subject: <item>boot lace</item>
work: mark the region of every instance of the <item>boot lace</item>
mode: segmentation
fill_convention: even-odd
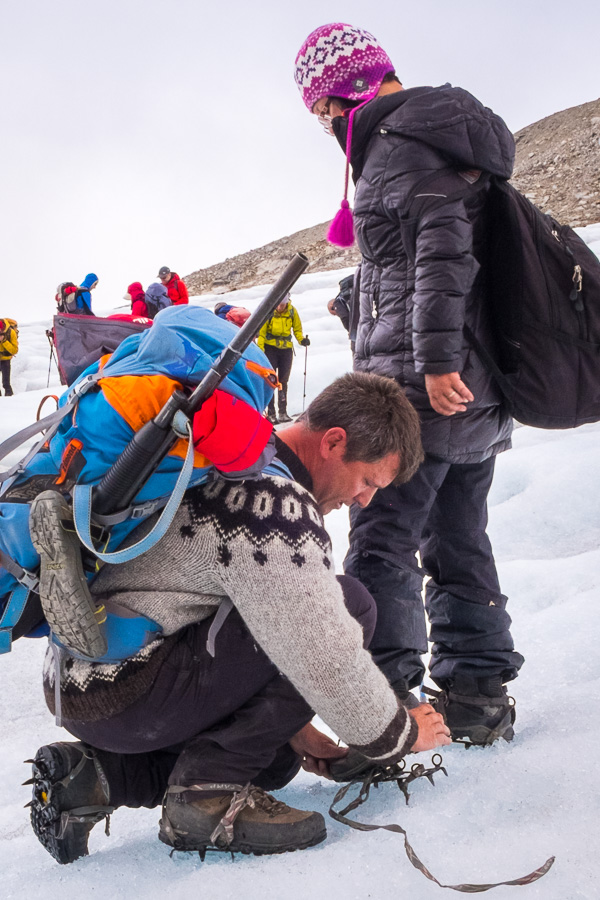
[[[218,847],[227,847],[232,843],[234,835],[234,822],[245,807],[261,809],[271,816],[284,812],[287,808],[285,803],[277,800],[262,789],[249,783],[238,792],[234,792],[228,809],[211,835],[210,840]]]

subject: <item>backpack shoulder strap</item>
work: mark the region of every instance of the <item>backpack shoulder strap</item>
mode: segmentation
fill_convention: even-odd
[[[445,168],[430,173],[418,182],[411,190],[406,198],[403,211],[400,217],[400,225],[404,249],[413,265],[416,257],[416,248],[417,228],[420,218],[427,209],[439,204],[440,199],[444,204],[465,198],[487,188],[493,176],[483,171],[475,180],[471,180],[468,175],[455,168]]]

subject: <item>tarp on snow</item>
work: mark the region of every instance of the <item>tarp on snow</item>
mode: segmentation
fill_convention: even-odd
[[[152,325],[152,321],[134,321],[130,319],[103,318],[84,315],[58,314],[53,319],[53,340],[56,351],[60,376],[62,384],[69,385],[89,366],[106,354],[114,352],[124,339],[131,335],[144,331]]]

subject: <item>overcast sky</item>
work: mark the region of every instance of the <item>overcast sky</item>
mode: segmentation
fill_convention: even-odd
[[[309,32],[323,23],[342,20],[371,31],[388,52],[405,87],[450,82],[470,90],[516,130],[556,111],[600,96],[598,56],[600,13],[599,0],[502,0],[428,0],[366,4],[357,0],[289,2],[169,0],[0,0],[0,102],[1,252],[0,313],[25,321],[52,315],[55,286],[66,279],[79,283],[91,270],[101,278],[94,297],[96,308],[117,305],[131,280],[149,285],[163,264],[183,275],[331,217],[338,208],[343,188],[343,155],[304,108],[292,77],[295,54]]]

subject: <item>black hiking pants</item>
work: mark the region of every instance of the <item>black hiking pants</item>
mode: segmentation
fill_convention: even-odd
[[[299,771],[301,760],[287,742],[314,717],[311,708],[256,644],[239,614],[233,609],[217,634],[214,659],[206,651],[206,640],[212,619],[186,628],[162,666],[151,688],[142,698],[118,715],[91,724],[65,720],[63,726],[78,738],[95,748],[110,785],[111,806],[154,807],[160,804],[168,784],[191,785],[200,782],[249,782],[271,791],[285,786]],[[346,607],[363,628],[366,647],[374,632],[376,612],[374,601],[361,584],[351,577],[340,576]]]
[[[279,413],[287,413],[287,389],[293,361],[293,348],[280,348],[266,344],[264,351],[272,367],[276,372],[282,387],[279,391],[277,400]],[[268,406],[269,413],[275,415],[275,392]]]
[[[375,660],[392,685],[406,681],[411,688],[421,683],[425,670],[422,655],[427,652],[426,608],[429,620],[432,651],[429,674],[438,685],[445,686],[458,675],[473,677],[503,675],[505,681],[515,678],[524,658],[514,650],[510,629],[511,620],[506,610],[507,598],[501,593],[490,541],[487,535],[487,497],[493,478],[494,458],[475,464],[452,464],[428,455],[410,483],[379,490],[367,508],[351,507],[350,548],[344,564],[345,572],[361,580],[377,603],[377,625],[370,648]],[[424,576],[430,577],[425,590],[425,609],[422,594]]]
[[[0,368],[2,380],[2,387],[6,396],[12,396],[13,392],[10,381],[11,365],[12,359],[7,359],[0,360]]]

